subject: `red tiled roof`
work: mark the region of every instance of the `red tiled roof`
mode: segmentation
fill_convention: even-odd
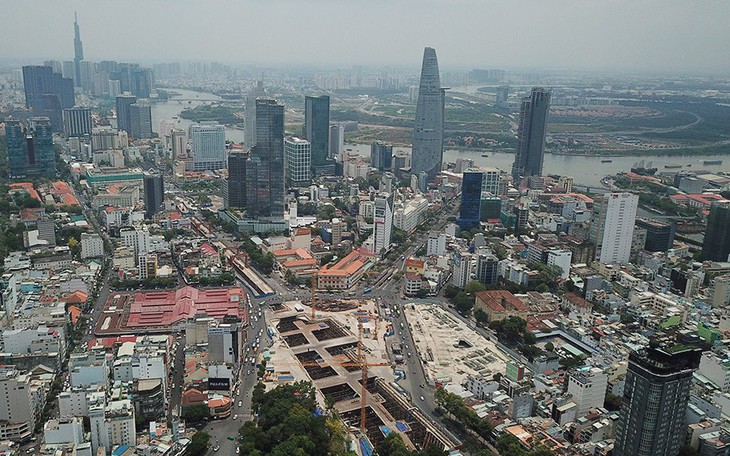
[[[494,290],[490,291],[481,291],[476,293],[476,296],[495,312],[502,312],[506,311],[505,305],[519,311],[525,311],[529,309],[521,300],[508,291],[504,290]]]
[[[246,317],[245,309],[240,306],[243,292],[240,288],[198,289],[187,286],[174,291],[152,291],[135,293],[134,300],[130,306],[127,326],[131,327],[150,326],[167,326],[202,313],[220,320],[228,314],[242,318]]]
[[[41,198],[37,192],[33,187],[32,183],[28,182],[21,182],[19,183],[14,183],[10,184],[10,189],[24,189],[28,193],[31,198],[35,199],[40,202],[42,202]]]

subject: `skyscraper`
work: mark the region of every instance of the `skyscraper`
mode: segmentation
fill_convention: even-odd
[[[84,60],[83,51],[83,47],[82,42],[80,36],[80,31],[77,19],[76,13],[74,13],[74,62],[75,76],[74,80],[76,87],[80,86],[81,77],[80,70],[80,62]]]
[[[443,139],[445,91],[441,88],[437,57],[434,48],[426,47],[424,51],[417,102],[412,153],[412,162],[411,173],[419,176],[423,172],[427,173],[428,179],[432,180],[441,169],[443,157]]]
[[[284,148],[285,152],[286,178],[288,185],[304,185],[309,183],[311,179],[311,144],[306,140],[295,137],[285,139]]]
[[[283,220],[284,210],[284,192],[285,188],[284,175],[284,106],[272,99],[258,98],[255,102],[256,139],[250,153],[251,158],[247,164],[246,175],[246,203],[248,218],[259,219]]]
[[[67,136],[73,137],[91,136],[92,130],[91,109],[87,107],[78,107],[68,108],[64,110],[64,130]]]
[[[172,156],[173,160],[177,160],[181,157],[187,157],[187,151],[188,141],[187,132],[183,129],[174,129],[170,132],[171,142],[171,146]]]
[[[720,200],[712,203],[707,221],[702,251],[702,259],[707,260],[726,262],[730,254],[730,200]]]
[[[22,68],[26,107],[32,110],[34,115],[48,117],[51,122],[54,131],[62,131],[63,127],[62,109],[74,106],[74,96],[73,81],[53,71],[51,66],[23,66]]]
[[[669,223],[648,219],[643,219],[637,218],[635,224],[636,226],[647,230],[646,242],[643,248],[648,251],[653,252],[664,252],[671,248],[672,248],[675,234],[675,226],[673,223]]]
[[[138,139],[147,139],[153,137],[151,111],[151,107],[148,103],[139,101],[129,106],[129,136]]]
[[[225,134],[225,128],[223,125],[209,124],[194,124],[190,126],[190,139],[193,167],[194,171],[214,170],[225,168],[226,163]]]
[[[639,199],[637,195],[630,193],[612,193],[599,196],[595,199],[593,209],[593,217],[589,233],[589,240],[596,245],[596,261],[607,264],[624,264],[629,262],[635,218]]]
[[[480,216],[482,185],[484,174],[481,170],[475,169],[464,171],[463,176],[461,190],[461,204],[459,217],[456,222],[462,230],[468,230],[479,226]]]
[[[542,174],[544,154],[544,149],[551,92],[543,88],[533,88],[530,97],[523,98],[521,105],[518,132],[518,141],[516,154],[512,169],[513,178],[517,183],[521,177],[538,176]]]
[[[373,253],[378,254],[389,249],[391,241],[391,236],[393,224],[393,196],[389,194],[384,193],[375,197],[374,214],[374,233]]]
[[[371,166],[381,171],[390,171],[392,167],[392,157],[393,147],[392,145],[388,145],[379,141],[371,143]]]
[[[133,95],[125,94],[125,95],[116,96],[117,128],[131,134],[130,128],[131,128],[131,112],[130,106],[136,102],[137,98]]]
[[[228,156],[228,176],[224,186],[224,203],[226,208],[234,208],[241,209],[246,206],[246,170],[248,158],[248,152],[239,150],[231,152]]]
[[[344,126],[339,124],[330,126],[329,149],[329,157],[334,160],[341,161],[341,155],[344,149]]]
[[[18,120],[6,120],[6,137],[8,157],[9,178],[43,177],[54,178],[56,174],[55,164],[55,153],[53,147],[52,132],[50,120],[44,117],[30,118],[30,128],[25,129]]]
[[[329,96],[324,96],[316,97],[309,96],[305,97],[305,119],[303,131],[304,138],[311,143],[311,159],[313,175],[334,175],[334,162],[329,159],[329,127],[330,101]]]
[[[246,151],[248,151],[256,144],[256,99],[265,96],[265,91],[263,85],[263,81],[257,81],[255,86],[251,88],[246,97],[244,125],[244,146]]]
[[[164,200],[164,189],[163,176],[160,174],[145,173],[143,177],[145,213],[145,218],[151,219],[157,212],[159,212]]]
[[[614,451],[614,456],[676,456],[685,440],[685,417],[693,374],[699,365],[702,349],[684,345],[662,346],[655,342],[648,349],[630,354],[624,389],[622,406],[617,424]]]
[[[151,69],[147,68],[134,68],[129,71],[130,87],[131,93],[139,98],[149,98],[152,90],[153,82],[153,74]]]

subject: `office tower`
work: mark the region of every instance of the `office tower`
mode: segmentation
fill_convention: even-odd
[[[500,176],[501,176],[499,169],[492,167],[480,167],[479,169],[483,172],[484,176],[482,183],[482,192],[487,193],[494,195],[499,195]]]
[[[379,171],[390,171],[392,167],[392,157],[393,147],[392,145],[388,145],[379,141],[371,143],[371,166]]]
[[[518,143],[515,158],[512,169],[513,180],[518,183],[521,177],[538,176],[542,174],[546,133],[551,92],[543,88],[533,88],[530,97],[523,98],[521,105],[518,132]]]
[[[604,373],[602,369],[595,367],[581,367],[570,373],[569,378],[567,391],[572,397],[573,402],[577,405],[576,416],[578,418],[583,417],[590,409],[595,408],[603,407],[606,393],[608,376]]]
[[[129,106],[129,118],[130,122],[129,127],[129,136],[138,139],[147,139],[153,137],[151,111],[151,107],[148,103],[139,101]]]
[[[304,139],[310,142],[311,146],[311,158],[313,174],[316,176],[323,175],[334,175],[334,164],[329,158],[329,121],[330,101],[329,96],[321,96],[317,97],[307,96],[305,99],[305,118],[303,132]]]
[[[83,91],[87,93],[93,93],[93,88],[94,78],[96,71],[96,66],[94,62],[84,60],[84,61],[79,62],[80,76],[80,86]]]
[[[64,78],[60,73],[54,73],[51,66],[24,66],[22,70],[26,105],[32,111],[35,116],[49,117],[53,131],[63,132],[63,109],[71,107],[75,104],[72,79]]]
[[[30,128],[25,129],[19,121],[13,120],[6,120],[6,139],[8,156],[9,178],[42,177],[54,178],[56,174],[55,165],[56,160],[53,145],[51,124],[48,118],[30,118]]]
[[[130,92],[138,98],[149,98],[151,94],[153,86],[153,76],[152,71],[148,68],[134,68],[129,71]]]
[[[264,218],[276,220],[283,220],[284,210],[284,191],[285,187],[284,176],[284,106],[272,99],[259,98],[255,100],[256,108],[255,115],[256,131],[255,145],[251,150],[251,158],[247,164],[246,175],[246,191],[247,213],[250,218],[257,219]]]
[[[445,93],[440,84],[439,70],[436,53],[433,48],[427,47],[424,50],[416,110],[412,157],[411,173],[417,175],[423,172],[427,173],[429,179],[433,179],[441,169],[443,157],[443,141]]]
[[[209,124],[194,124],[189,127],[191,151],[193,159],[193,170],[198,171],[209,170],[213,170],[225,168],[226,153],[225,144],[225,128],[223,125]]]
[[[64,131],[68,137],[76,137],[91,136],[92,131],[91,109],[86,107],[73,107],[64,110]]]
[[[393,199],[392,195],[383,193],[375,197],[374,218],[373,217],[374,227],[374,242],[373,253],[380,254],[389,250],[391,241],[391,236],[393,224]]]
[[[476,279],[481,283],[487,285],[496,285],[498,278],[498,266],[499,260],[492,252],[490,248],[482,247],[477,250],[476,255],[477,259],[476,266]]]
[[[14,441],[28,441],[34,433],[35,416],[34,412],[37,400],[31,387],[29,375],[22,375],[14,365],[1,365],[0,370],[0,420],[3,424],[3,439]]]
[[[480,221],[485,222],[491,220],[499,219],[501,214],[501,210],[502,202],[500,198],[483,194],[480,204]]]
[[[507,107],[507,102],[509,94],[509,86],[501,86],[496,88],[496,92],[495,99],[495,103],[498,108],[503,108]]]
[[[462,289],[468,284],[471,279],[471,266],[472,256],[468,252],[456,250],[454,254],[454,263],[453,272],[451,280],[451,284]]]
[[[247,153],[256,143],[256,99],[260,97],[265,97],[265,91],[263,85],[263,81],[257,81],[255,86],[250,89],[246,97],[244,125],[244,146]]]
[[[144,193],[145,215],[146,218],[151,219],[161,209],[164,199],[164,189],[163,176],[160,174],[145,173],[143,179]]]
[[[426,256],[441,256],[445,254],[446,250],[446,234],[437,232],[430,232],[428,236],[427,243],[427,247]]]
[[[344,126],[339,124],[330,126],[329,149],[329,158],[335,160],[341,161],[341,156],[344,149]]]
[[[639,197],[631,193],[612,193],[601,195],[595,199],[593,209],[593,218],[589,233],[589,240],[596,245],[595,260],[606,264],[624,264],[629,261],[636,213]]]
[[[186,157],[187,155],[188,140],[186,131],[183,129],[173,129],[170,133],[170,137],[172,156],[172,160],[177,160],[181,157]]]
[[[125,95],[116,96],[117,128],[131,134],[130,127],[131,129],[131,110],[130,106],[136,103],[137,99],[134,95],[125,94]]]
[[[231,152],[228,156],[228,176],[224,186],[224,203],[226,208],[244,208],[246,205],[246,168],[248,157],[248,153],[244,151],[239,150]]]
[[[653,252],[664,252],[672,248],[674,240],[675,230],[675,226],[673,223],[669,223],[648,219],[637,218],[635,222],[635,226],[647,230],[646,242],[643,248],[648,251]]]
[[[730,199],[712,202],[710,209],[710,213],[707,219],[707,223],[702,251],[702,259],[723,262],[727,262],[730,255]]]
[[[309,183],[311,179],[310,173],[311,165],[311,146],[310,142],[299,138],[293,137],[285,140],[284,148],[285,152],[286,178],[288,185],[305,185]]]
[[[80,68],[80,62],[84,60],[83,51],[83,47],[82,42],[80,36],[80,31],[77,19],[76,13],[74,13],[74,61],[75,77],[73,78],[77,87],[80,86],[81,77]]]
[[[693,374],[699,365],[702,350],[688,345],[662,346],[654,342],[650,347],[642,351],[630,354],[625,383],[622,406],[617,424],[614,451],[614,456],[676,456],[685,440],[685,417]]]
[[[468,230],[479,226],[482,189],[482,183],[484,175],[481,170],[473,169],[463,173],[461,192],[461,204],[459,216],[456,222],[462,230]]]

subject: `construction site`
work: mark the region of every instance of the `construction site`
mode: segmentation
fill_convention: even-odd
[[[311,381],[316,388],[322,405],[331,404],[339,414],[358,443],[358,454],[369,456],[381,445],[389,434],[398,433],[410,449],[421,449],[435,443],[449,450],[455,444],[403,395],[389,385],[395,380],[394,367],[387,358],[386,346],[393,334],[390,322],[378,317],[377,303],[372,300],[344,300],[337,302],[320,303],[317,307],[306,306],[298,301],[284,303],[273,308],[266,318],[274,329],[273,344],[266,357],[266,372],[264,383],[268,389],[283,383],[303,380]]]
[[[457,319],[439,305],[421,302],[417,304],[409,303],[403,307],[418,352],[421,357],[429,384],[438,386],[450,383],[462,385],[469,375],[491,378],[494,373],[504,373],[509,357],[496,347],[494,343],[479,334],[462,321]]]

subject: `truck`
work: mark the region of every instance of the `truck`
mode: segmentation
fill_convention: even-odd
[[[373,289],[369,287],[364,289],[363,294],[367,294],[371,292],[372,290]]]

